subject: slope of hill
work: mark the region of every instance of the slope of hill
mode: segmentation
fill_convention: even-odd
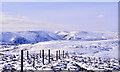
[[[118,37],[118,33],[116,32],[93,32],[79,31],[70,31],[72,32],[67,33],[69,32],[58,32],[55,34],[62,35],[62,38],[60,39],[65,40],[83,40],[81,41],[85,40],[83,41],[89,41],[102,40],[113,39],[117,39]]]
[[[50,32],[42,31],[26,31],[24,32],[7,32],[1,33],[0,38],[1,38],[0,40],[5,43],[17,43],[20,45],[0,45],[0,52],[1,56],[0,63],[0,70],[7,69],[12,69],[12,67],[18,70],[20,70],[21,69],[20,64],[21,63],[20,59],[21,51],[22,49],[24,52],[24,57],[25,63],[24,61],[25,66],[24,69],[39,70],[47,70],[47,69],[51,70],[54,68],[58,69],[69,70],[75,68],[77,68],[79,71],[80,66],[88,70],[116,70],[120,69],[118,63],[118,49],[119,45],[118,43],[119,41],[117,32],[94,32],[76,31],[67,32],[65,31],[58,31],[54,33]],[[58,61],[54,60],[56,59],[56,51],[57,51],[60,50],[60,53],[62,57],[63,55],[63,49],[66,54],[68,51],[68,56],[70,57],[59,59]],[[45,65],[42,64],[42,58],[40,58],[39,53],[40,55],[40,50],[43,50],[44,48],[45,61]],[[50,49],[51,56],[55,57],[53,58],[51,58],[51,62],[49,65],[48,60],[48,49]],[[35,63],[36,67],[32,67],[33,65],[33,58],[37,58],[35,59]],[[26,53],[28,50],[29,52],[29,56],[30,60],[28,59]],[[30,44],[33,43],[35,44]],[[35,56],[37,57],[32,57]],[[17,61],[12,61],[15,60]]]
[[[54,33],[46,31],[22,31],[24,32],[20,31],[22,32],[4,32],[0,33],[0,36],[2,36],[0,40],[3,42],[1,43],[9,43],[22,44],[35,43],[46,41],[55,40],[59,39],[59,36]]]
[[[116,39],[118,38],[118,33],[116,32],[94,32],[78,31],[70,31],[72,32],[64,31],[56,31],[55,33],[46,31],[22,31],[20,32],[4,32],[0,33],[0,42],[4,43],[19,44],[28,44],[41,42],[55,40],[73,40],[88,41],[92,41],[101,40]]]

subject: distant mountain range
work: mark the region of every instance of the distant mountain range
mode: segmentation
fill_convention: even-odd
[[[90,41],[101,40],[114,39],[118,38],[118,33],[116,32],[95,32],[79,31],[70,31],[72,32],[66,31],[58,31],[54,32],[44,31],[22,31],[18,32],[4,32],[0,33],[0,42],[7,44],[23,44],[36,43],[45,41],[58,40],[81,40]]]
[[[62,37],[62,40],[78,40],[91,41],[101,40],[114,39],[118,38],[118,33],[116,32],[94,32],[80,31],[73,31],[69,32],[64,31],[60,32],[56,32],[56,34]]]
[[[0,40],[3,42],[1,43],[9,43],[14,44],[12,43],[17,44],[22,44],[35,43],[46,41],[54,40],[58,40],[59,38],[60,37],[56,34],[51,32],[45,31],[23,31],[19,32],[2,32],[0,35],[1,36],[2,36]]]

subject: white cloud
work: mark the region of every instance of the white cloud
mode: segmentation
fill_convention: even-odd
[[[101,14],[96,17],[98,18],[104,18],[104,16],[105,15]]]
[[[17,17],[13,17],[9,15],[3,14],[2,17],[2,21],[1,19],[2,23],[2,31],[21,31],[36,30],[46,30],[51,31],[60,30],[64,29],[63,30],[67,28],[68,27],[64,25],[64,26],[61,24],[56,24],[45,22],[40,21],[36,20],[31,20],[29,19],[25,16],[19,18]]]

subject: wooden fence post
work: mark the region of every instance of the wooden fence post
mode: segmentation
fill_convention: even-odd
[[[56,60],[58,60],[58,51],[56,51]]]
[[[40,51],[40,59],[41,57],[41,49]]]
[[[33,60],[34,58],[33,63],[33,67],[35,67],[35,55],[33,55]]]
[[[69,54],[67,50],[67,55],[69,59]]]
[[[48,51],[48,61],[50,64],[50,48]]]
[[[29,52],[27,50],[27,59],[29,59]]]
[[[59,51],[59,60],[60,58],[60,49]]]
[[[63,51],[63,59],[64,57],[64,49]]]
[[[44,66],[44,50],[42,50],[42,60]]]
[[[21,50],[21,72],[23,72],[23,50]]]

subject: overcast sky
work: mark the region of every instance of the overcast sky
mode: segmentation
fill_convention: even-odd
[[[20,2],[4,2],[2,5],[2,25],[3,31],[19,31],[36,30],[41,30],[54,31],[58,30],[65,31],[74,31],[78,30],[91,31],[117,31],[118,29],[118,3],[116,2]]]

